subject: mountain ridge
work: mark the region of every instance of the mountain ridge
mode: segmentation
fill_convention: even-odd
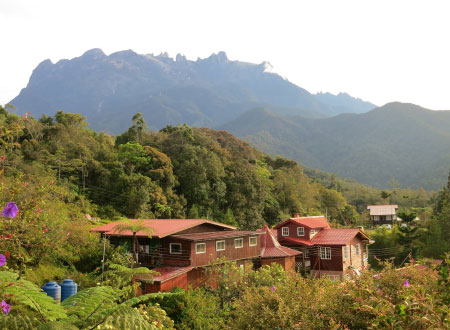
[[[346,95],[334,96],[327,94],[327,102],[321,102],[318,97],[275,73],[269,72],[271,66],[267,61],[257,64],[230,60],[223,50],[206,58],[193,61],[178,53],[173,59],[166,52],[159,55],[147,54],[139,54],[131,50],[120,51],[107,55],[100,48],[94,48],[75,58],[58,60],[55,64],[49,60],[42,61],[33,71],[28,84],[11,102],[21,113],[30,112],[37,117],[43,114],[51,115],[60,109],[69,112],[79,112],[87,117],[92,128],[118,133],[125,129],[132,115],[137,112],[141,112],[151,128],[158,129],[170,124],[186,123],[193,126],[215,126],[223,124],[236,118],[247,110],[257,107],[269,107],[281,114],[294,114],[314,118],[331,116],[343,111],[352,112],[365,111],[369,103]],[[343,108],[343,97],[349,105]],[[334,97],[336,105],[331,104]]]
[[[272,113],[269,119],[267,114],[270,110],[264,112],[255,110],[251,113],[253,117],[259,117],[257,122],[248,114],[220,127],[248,141],[258,148],[271,154],[278,154],[295,160],[307,166],[334,173],[344,177],[355,179],[359,182],[381,188],[386,188],[392,179],[398,180],[402,187],[423,187],[429,189],[438,189],[445,183],[450,167],[450,111],[433,111],[415,105],[396,102],[392,102],[363,114],[341,114],[334,117],[314,119],[297,116],[282,116]],[[263,122],[268,119],[277,130],[267,126],[257,127],[258,122]],[[252,124],[251,130],[244,129]]]

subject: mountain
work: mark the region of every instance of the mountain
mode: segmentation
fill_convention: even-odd
[[[347,95],[318,94],[314,95],[274,73],[269,72],[271,65],[266,62],[255,64],[230,60],[223,51],[206,58],[191,61],[179,54],[174,59],[165,54],[156,55],[150,54],[141,55],[129,50],[117,52],[107,56],[99,49],[91,49],[81,56],[68,60],[61,60],[56,63],[46,60],[39,64],[33,72],[27,85],[11,102],[21,113],[29,112],[37,118],[43,114],[52,115],[59,109],[69,112],[78,112],[86,116],[92,129],[120,133],[129,126],[130,118],[137,112],[141,112],[151,128],[158,129],[170,124],[186,123],[190,125],[214,127],[235,119],[250,109],[258,107],[268,107],[277,114],[301,116],[308,118],[322,118],[345,112],[363,112],[367,110],[367,103]]]
[[[359,182],[382,188],[388,187],[393,178],[403,187],[434,189],[440,188],[445,182],[450,169],[450,111],[432,111],[416,105],[394,102],[362,114],[342,114],[334,117],[318,119],[281,115],[272,112],[267,108],[256,108],[247,112],[235,120],[221,127],[250,142],[256,147],[271,154],[278,154],[298,161],[307,166],[334,173],[344,177],[355,179]]]
[[[321,92],[314,95],[321,103],[329,105],[333,107],[332,110],[334,110],[334,115],[345,113],[363,113],[367,112],[376,108],[377,106],[369,102],[364,101],[358,98],[355,98],[346,93],[340,93],[336,95],[329,93],[324,93]]]

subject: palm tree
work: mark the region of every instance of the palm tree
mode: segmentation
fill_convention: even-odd
[[[137,248],[138,242],[136,236],[137,232],[143,232],[150,237],[153,232],[152,228],[145,224],[145,220],[141,219],[137,220],[130,220],[128,219],[123,222],[117,225],[113,228],[120,234],[128,232],[133,232],[132,249],[132,253],[134,261],[136,264],[138,260],[137,255]],[[134,263],[131,267],[134,268]]]

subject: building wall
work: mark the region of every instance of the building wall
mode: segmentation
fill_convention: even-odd
[[[367,266],[367,262],[364,262],[363,258],[365,251],[365,244],[363,244],[361,240],[357,237],[355,237],[352,241],[350,246],[350,250],[351,262],[350,264],[354,270],[355,269],[361,270],[364,268],[363,267]],[[359,257],[356,253],[356,247],[354,246],[359,243],[360,245],[360,252]]]
[[[335,271],[343,271],[343,261],[342,246],[322,246],[331,248],[331,259],[320,259],[320,248],[316,246],[312,247],[314,248],[310,248],[310,264],[311,270]]]
[[[191,258],[193,266],[205,266],[213,262],[219,258],[225,258],[229,260],[250,259],[259,256],[261,252],[259,234],[254,236],[249,236],[243,237],[243,248],[235,248],[234,243],[235,238],[220,239],[214,240],[205,241],[191,242]],[[206,243],[206,253],[197,254],[195,250],[195,243]],[[216,251],[216,241],[220,241],[225,239],[225,251]],[[257,242],[256,246],[249,246],[249,237],[257,237]]]
[[[160,261],[161,265],[180,266],[189,266],[191,263],[190,259],[191,253],[191,245],[189,241],[181,240],[167,237],[162,239],[161,240],[160,257]],[[170,243],[177,243],[181,244],[181,254],[170,254]]]
[[[309,240],[313,237],[310,237],[310,231],[312,230],[305,226],[303,226],[293,222],[288,222],[288,223],[278,228],[277,229],[277,236],[279,240],[285,237],[299,238],[307,240]],[[282,233],[282,228],[284,227],[288,227],[289,229],[289,235],[287,236],[283,236]],[[297,231],[298,226],[299,227],[303,227],[304,229],[304,236],[298,236]],[[320,229],[315,229],[316,233],[316,235],[319,230]]]

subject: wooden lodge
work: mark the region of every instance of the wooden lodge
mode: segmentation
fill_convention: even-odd
[[[142,293],[168,291],[175,287],[183,288],[200,286],[205,283],[206,279],[205,269],[218,259],[235,261],[242,269],[256,267],[274,262],[281,264],[287,270],[293,269],[295,262],[295,256],[300,254],[300,252],[283,247],[274,239],[271,233],[264,230],[258,231],[239,231],[234,227],[204,219],[150,219],[145,221],[145,225],[152,228],[153,232],[150,237],[144,232],[136,232],[139,247],[138,256],[138,262],[140,266],[148,267],[160,274],[153,277],[153,283],[146,283],[145,278],[136,277],[137,280],[142,280]],[[121,222],[115,222],[90,229],[107,237],[113,245],[117,245],[125,240],[132,241],[133,232],[124,232],[120,233],[114,228]]]

